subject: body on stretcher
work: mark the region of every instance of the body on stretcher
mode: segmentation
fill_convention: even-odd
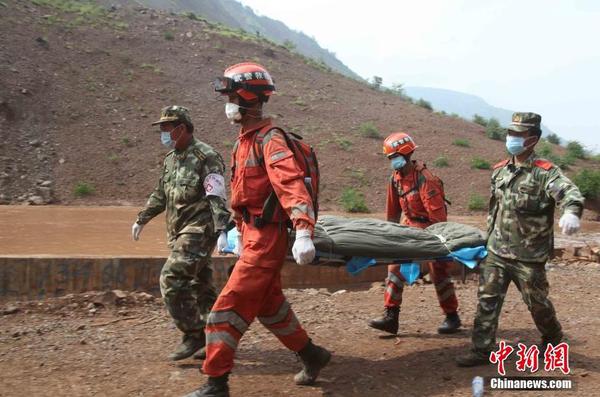
[[[468,268],[473,269],[477,266],[479,262],[487,256],[487,251],[483,245],[472,247],[465,247],[452,251],[447,256],[433,256],[430,258],[373,258],[366,256],[353,256],[349,257],[333,253],[328,253],[317,251],[315,261],[310,265],[327,266],[345,266],[348,272],[353,275],[357,275],[365,269],[372,266],[395,264],[400,264],[400,270],[409,285],[415,282],[418,278],[420,274],[420,262],[424,262],[437,260],[442,261],[455,261],[462,264]],[[228,232],[227,238],[228,242],[228,246],[223,252],[233,254],[238,243],[238,230],[235,228]]]

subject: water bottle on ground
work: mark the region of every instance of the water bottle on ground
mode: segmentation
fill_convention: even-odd
[[[482,397],[484,394],[484,380],[481,376],[477,376],[473,378],[472,385],[472,392],[473,397]]]

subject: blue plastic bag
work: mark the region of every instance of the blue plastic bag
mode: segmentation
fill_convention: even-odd
[[[405,279],[408,285],[412,285],[418,278],[420,274],[420,264],[412,262],[413,263],[402,263],[400,266],[400,271],[402,275]]]
[[[232,228],[227,234],[227,239],[228,245],[223,251],[224,253],[228,253],[233,254],[238,243],[238,239],[239,233],[236,228]]]

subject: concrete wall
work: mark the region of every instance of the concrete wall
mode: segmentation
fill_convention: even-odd
[[[154,257],[134,258],[129,257],[107,258],[89,257],[72,258],[0,256],[0,301],[30,300],[95,290],[110,290],[115,289],[144,291],[159,295],[159,277],[165,258]],[[379,266],[367,269],[358,276],[352,276],[346,272],[345,267],[302,266],[292,263],[286,263],[282,271],[282,280],[284,288],[301,288],[340,287],[367,282],[382,281],[386,276],[386,266]],[[218,257],[213,259],[214,276],[216,285],[221,288],[227,280],[227,269],[236,262],[234,257]]]

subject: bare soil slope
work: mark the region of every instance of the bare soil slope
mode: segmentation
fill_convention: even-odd
[[[447,157],[451,167],[434,170],[444,179],[453,213],[464,213],[469,196],[474,192],[487,197],[490,171],[471,169],[471,160],[476,156],[495,164],[504,154],[503,143],[485,138],[482,127],[460,119],[440,115],[403,101],[396,96],[375,91],[364,84],[339,75],[267,41],[188,17],[139,8],[107,8],[72,6],[75,2],[51,0],[3,0],[0,4],[0,191],[0,201],[14,203],[32,201],[31,196],[36,195],[66,204],[142,204],[154,185],[165,150],[150,123],[157,118],[161,107],[178,103],[191,109],[197,137],[216,147],[227,158],[236,136],[236,128],[225,120],[223,102],[215,98],[209,82],[231,64],[246,60],[262,62],[276,79],[278,93],[266,107],[280,125],[301,134],[317,148],[323,175],[322,206],[327,210],[338,210],[340,193],[347,187],[354,187],[365,193],[368,206],[375,211],[382,211],[389,164],[381,153],[382,137],[393,131],[402,130],[411,133],[419,145],[417,157],[430,163],[439,156]],[[359,127],[370,120],[380,131],[381,138],[366,138]],[[74,195],[74,186],[83,182],[93,189],[93,194],[81,198]],[[460,147],[450,144],[458,138],[469,139],[471,147]]]

